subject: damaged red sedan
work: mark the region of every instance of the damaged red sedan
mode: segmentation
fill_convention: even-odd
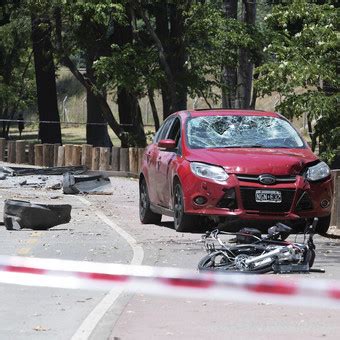
[[[273,223],[279,221],[298,226],[302,220],[319,217],[317,232],[326,233],[329,227],[333,193],[331,173],[327,164],[319,160],[289,121],[279,114],[261,111],[211,109],[213,110],[182,111],[173,114],[166,119],[156,134],[152,144],[148,146],[144,154],[139,183],[140,193],[140,219],[142,223],[160,223],[162,215],[173,216],[176,231],[199,231],[202,226],[217,224],[225,229],[264,224],[268,227]]]

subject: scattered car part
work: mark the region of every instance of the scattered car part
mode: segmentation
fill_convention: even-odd
[[[35,203],[32,203],[28,201],[14,200],[10,199],[5,201],[4,210],[4,221],[6,229],[9,230],[27,228],[41,230],[45,230],[60,224],[68,223],[71,218],[71,205],[67,204],[55,205]]]
[[[104,178],[102,175],[88,176],[75,176],[70,173],[64,173],[62,183],[63,194],[81,194],[79,193],[87,194],[112,194],[112,189],[110,180],[108,178]]]
[[[0,173],[2,173],[6,174],[10,176],[17,176],[40,175],[62,175],[66,173],[79,174],[81,174],[87,171],[87,167],[82,165],[80,166],[72,166],[56,167],[40,168],[6,167],[0,167]]]

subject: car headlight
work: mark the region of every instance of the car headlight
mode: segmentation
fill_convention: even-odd
[[[196,162],[191,162],[190,164],[191,170],[194,174],[200,177],[207,178],[220,182],[223,182],[227,180],[229,176],[226,172],[222,167],[210,165],[202,163]]]
[[[309,168],[308,169],[306,175],[307,180],[312,181],[317,181],[325,178],[329,176],[330,174],[330,169],[328,165],[324,162],[321,162],[316,165]]]

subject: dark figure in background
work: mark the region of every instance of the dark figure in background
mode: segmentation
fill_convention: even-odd
[[[21,139],[22,132],[24,129],[24,122],[23,115],[24,114],[20,113],[18,119],[18,125],[19,135]]]

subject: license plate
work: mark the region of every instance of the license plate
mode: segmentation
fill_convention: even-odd
[[[281,203],[282,201],[282,196],[280,191],[266,190],[256,190],[255,194],[255,198],[256,202],[263,203]]]

